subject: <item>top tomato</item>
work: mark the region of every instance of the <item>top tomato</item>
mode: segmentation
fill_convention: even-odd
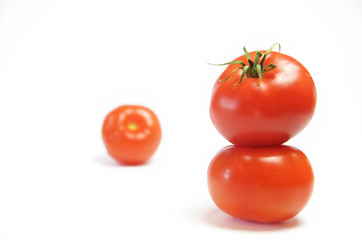
[[[249,53],[234,60],[246,63],[240,66],[240,62],[230,64],[216,82],[213,88],[210,109],[210,115],[213,123],[219,132],[228,140],[232,143],[239,146],[256,146],[260,147],[278,145],[287,141],[298,133],[306,126],[313,116],[316,104],[316,89],[312,78],[305,67],[295,59],[287,55],[276,52],[268,52],[263,65],[269,67],[262,75],[262,79],[258,78],[260,74],[254,74],[254,76],[247,74],[242,75],[249,58],[253,61],[257,55],[265,54],[265,51],[251,52],[249,57]],[[264,66],[261,70],[265,70]]]

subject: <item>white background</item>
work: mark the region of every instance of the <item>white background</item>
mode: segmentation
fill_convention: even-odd
[[[353,239],[361,238],[361,171],[362,115],[361,111],[362,1],[356,1],[191,1],[47,0],[0,0],[0,240],[115,239],[271,239],[300,239],[342,237]],[[306,129],[287,143],[299,148],[310,158],[315,174],[315,189],[309,204],[297,217],[279,224],[262,225],[236,220],[222,213],[213,203],[207,190],[206,173],[209,162],[217,151],[229,143],[220,136],[213,126],[208,114],[208,108],[212,86],[224,67],[208,66],[207,62],[219,63],[231,60],[242,54],[242,48],[245,44],[249,51],[267,49],[273,42],[281,42],[281,52],[292,56],[305,65],[314,78],[318,95],[317,108],[313,119]],[[105,152],[100,133],[104,117],[112,109],[125,103],[146,105],[155,111],[159,117],[163,128],[163,139],[157,152],[148,165],[137,167],[118,166]]]

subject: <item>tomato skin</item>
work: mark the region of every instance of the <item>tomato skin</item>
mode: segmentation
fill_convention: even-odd
[[[120,163],[126,165],[138,165],[146,163],[155,152],[160,144],[161,138],[161,127],[158,119],[155,113],[148,108],[138,105],[123,105],[110,112],[105,118],[102,129],[102,135],[105,146],[109,154]]]
[[[226,213],[236,218],[250,221],[266,223],[279,222],[290,218],[298,214],[305,206],[309,200],[312,193],[314,182],[314,177],[312,168],[308,159],[302,151],[290,146],[281,145],[275,147],[255,148],[231,146],[226,147],[219,151],[210,163],[208,170],[208,184],[210,195],[217,206]]]
[[[212,122],[218,131],[229,141],[233,144],[240,146],[258,147],[280,145],[287,141],[301,131],[310,121],[314,113],[317,99],[315,86],[312,78],[307,70],[303,65],[293,58],[287,55],[276,52],[270,52],[265,59],[264,66],[274,63],[277,67],[263,74],[261,84],[256,86],[260,78],[250,78],[245,76],[241,83],[234,87],[232,86],[239,81],[243,70],[238,70],[231,75],[227,80],[222,82],[216,81],[213,88],[210,106],[210,114]],[[218,79],[224,79],[236,68],[241,66],[238,64],[230,64]],[[235,59],[247,63],[247,57],[244,55]],[[250,54],[252,61],[255,57],[255,52],[251,52]]]

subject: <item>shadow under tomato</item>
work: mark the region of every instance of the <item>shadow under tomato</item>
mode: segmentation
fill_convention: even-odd
[[[148,165],[151,160],[152,162],[152,159],[151,159],[147,162],[143,164],[122,164],[118,162],[110,156],[105,154],[104,155],[100,155],[95,158],[95,161],[99,164],[104,166],[115,167],[137,167],[144,166]]]
[[[218,209],[214,209],[207,211],[205,215],[204,214],[205,221],[209,224],[219,227],[231,229],[235,230],[258,231],[269,231],[284,230],[295,227],[300,226],[301,224],[300,220],[296,217],[290,219],[279,223],[259,223],[247,221],[242,220],[234,218],[224,213]]]

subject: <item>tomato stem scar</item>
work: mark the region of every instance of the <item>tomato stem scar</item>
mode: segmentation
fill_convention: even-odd
[[[127,126],[129,130],[133,131],[137,130],[138,126],[134,123],[129,123]]]

